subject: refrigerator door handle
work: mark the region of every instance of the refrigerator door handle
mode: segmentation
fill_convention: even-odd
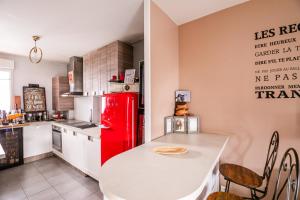
[[[135,119],[134,120],[135,114],[134,110],[135,112],[134,105],[135,105],[134,102],[134,98],[132,98],[132,148],[134,148],[134,131],[135,133],[134,126],[134,121]]]
[[[97,127],[104,129],[110,129],[111,127],[106,126],[102,124],[101,124]]]

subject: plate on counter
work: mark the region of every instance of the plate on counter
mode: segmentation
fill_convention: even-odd
[[[188,152],[188,149],[184,147],[176,146],[159,146],[161,147],[157,147],[153,148],[153,151],[158,154],[167,155],[173,155],[184,154]]]

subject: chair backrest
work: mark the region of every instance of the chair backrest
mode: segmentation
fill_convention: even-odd
[[[287,200],[298,200],[300,180],[299,175],[300,174],[299,169],[299,158],[297,153],[295,149],[291,148],[289,148],[285,153],[281,162],[278,175],[274,193],[273,200],[279,200],[279,198]],[[284,198],[280,197],[285,193],[286,197]]]
[[[269,182],[277,157],[279,145],[279,135],[277,131],[273,131],[275,132],[272,135],[271,140],[269,146],[267,157],[264,169],[263,175],[263,179],[266,180],[265,194],[266,193],[267,193]]]

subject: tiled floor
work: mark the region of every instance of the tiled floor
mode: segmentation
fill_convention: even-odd
[[[52,157],[27,164],[21,166],[0,171],[0,200],[63,200],[61,199],[70,200],[77,200],[81,199],[88,200],[102,200],[103,197],[98,185],[98,182],[88,177],[86,177],[78,171],[71,167],[63,161],[55,157]]]

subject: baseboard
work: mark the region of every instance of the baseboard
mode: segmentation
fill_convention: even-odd
[[[24,163],[28,163],[32,162],[46,158],[50,157],[54,155],[52,152],[47,152],[49,153],[46,153],[38,155],[25,158],[24,159]]]

